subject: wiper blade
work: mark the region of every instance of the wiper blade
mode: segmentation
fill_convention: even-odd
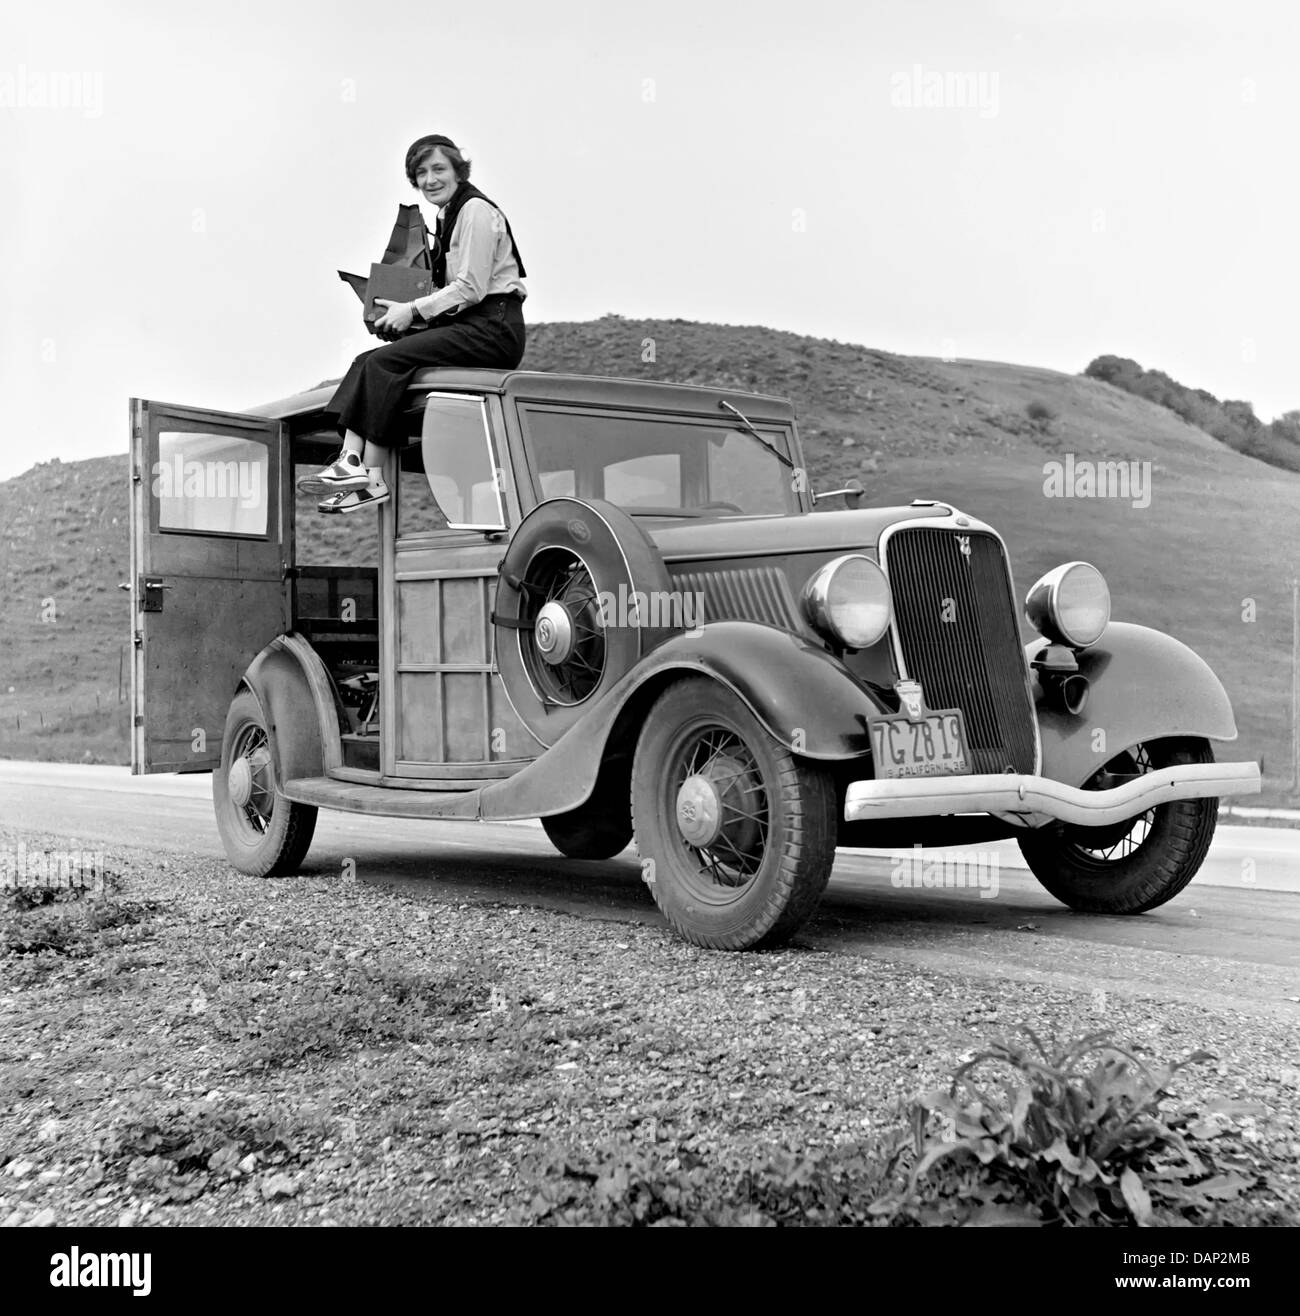
[[[741,422],[746,432],[776,457],[783,465],[792,470],[796,470],[796,466],[792,460],[761,435],[739,409],[723,398],[720,402],[720,407],[733,413]]]

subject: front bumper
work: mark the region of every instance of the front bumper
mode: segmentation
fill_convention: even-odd
[[[1104,790],[1083,790],[1037,775],[1001,774],[857,781],[848,786],[843,819],[848,822],[904,817],[978,813],[1012,817],[1033,828],[1053,819],[1086,826],[1104,826],[1134,817],[1161,803],[1190,798],[1207,798],[1260,793],[1260,768],[1254,763],[1178,765],[1154,771],[1117,787]]]

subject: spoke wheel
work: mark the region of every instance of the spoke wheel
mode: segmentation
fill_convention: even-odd
[[[598,590],[588,565],[577,553],[565,548],[548,548],[537,555],[529,566],[525,596],[520,612],[520,632],[531,633],[531,641],[524,644],[525,668],[538,697],[545,702],[566,705],[582,704],[598,688],[605,673],[606,657],[605,631],[600,615]]]
[[[632,824],[628,792],[630,768],[625,757],[605,764],[590,798],[574,810],[541,818],[541,825],[555,848],[566,857],[583,860],[604,860],[620,853],[632,840]]]
[[[827,771],[797,759],[765,730],[738,696],[709,679],[690,677],[671,685],[650,711],[637,748],[632,775],[633,818],[644,875],[664,916],[689,942],[718,949],[746,949],[787,940],[814,911],[833,863],[836,830],[835,791]]]
[[[675,584],[655,544],[626,511],[604,500],[557,497],[537,505],[519,524],[500,564],[492,616],[495,660],[505,695],[521,722],[542,746],[552,746],[625,677],[646,654],[684,628],[667,603],[674,597]]]
[[[223,740],[221,765],[214,775],[213,800],[218,829],[229,859],[239,871],[255,876],[270,876],[297,871],[311,843],[317,816],[316,808],[295,803],[280,795],[276,786],[273,747],[259,703],[250,691],[242,690],[231,704]]]
[[[1032,873],[1048,891],[1070,907],[1087,913],[1136,914],[1155,908],[1179,893],[1192,879],[1205,858],[1217,823],[1218,799],[1173,800],[1119,823],[1097,828],[1069,825],[1048,826],[1017,840]],[[1160,768],[1215,761],[1209,743],[1200,739],[1167,739],[1136,745],[1113,758],[1085,785],[1087,789],[1108,789]]]

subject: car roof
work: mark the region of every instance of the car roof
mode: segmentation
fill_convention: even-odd
[[[751,419],[792,420],[795,412],[789,400],[773,396],[707,386],[669,383],[660,381],[533,371],[444,368],[431,368],[417,372],[409,388],[508,395],[516,400],[578,404],[615,409],[644,409],[694,413],[719,411],[722,399],[739,407]],[[334,393],[335,384],[328,384],[276,401],[245,409],[246,413],[277,419],[298,418],[321,412]]]

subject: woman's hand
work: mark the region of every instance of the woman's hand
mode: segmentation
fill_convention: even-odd
[[[376,297],[375,305],[385,308],[384,314],[374,322],[376,329],[382,334],[386,333],[395,336],[405,332],[412,326],[414,319],[414,312],[411,304]]]

